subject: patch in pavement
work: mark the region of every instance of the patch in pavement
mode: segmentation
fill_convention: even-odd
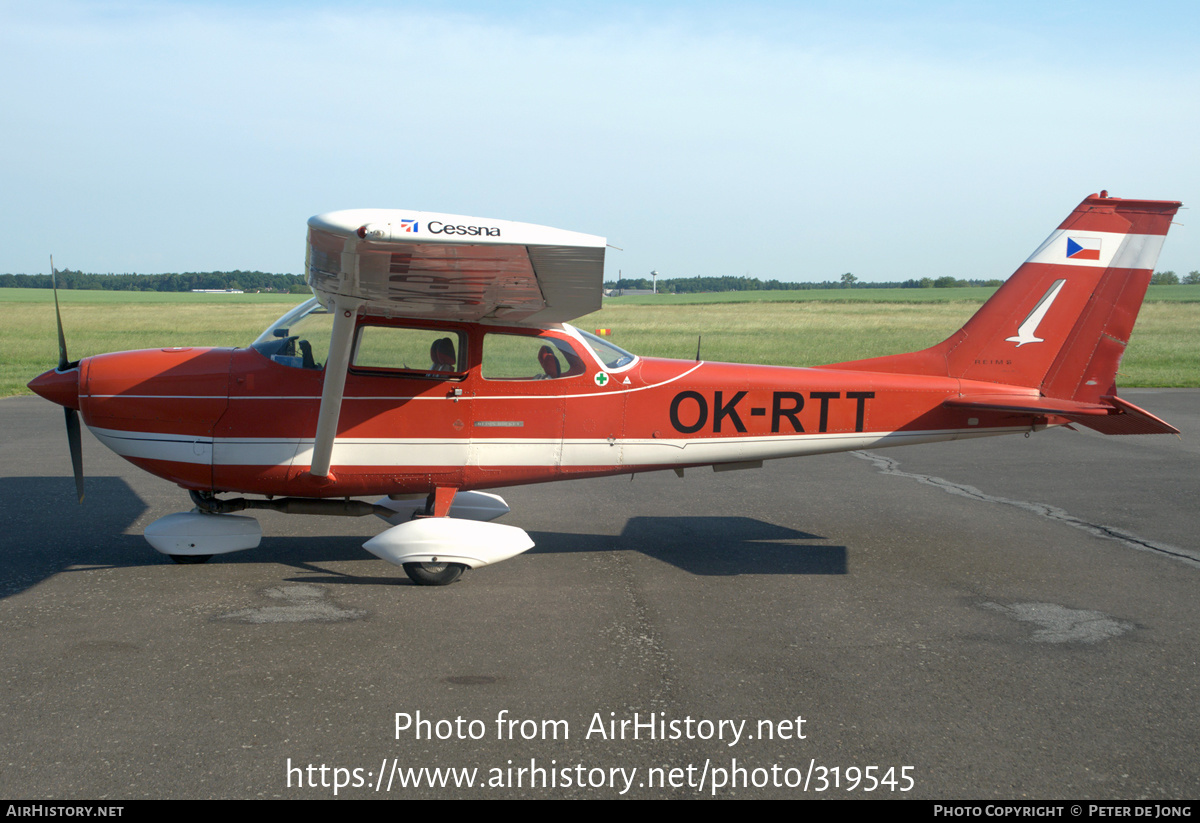
[[[1051,603],[1017,603],[1006,605],[986,601],[982,607],[999,612],[1013,619],[1039,626],[1033,633],[1032,638],[1035,642],[1050,643],[1096,643],[1132,631],[1134,624],[1121,621],[1097,611],[1074,609]]]
[[[360,619],[366,616],[366,610],[343,608],[328,600],[326,590],[318,586],[299,584],[286,586],[271,587],[262,591],[262,595],[282,602],[281,604],[241,610],[222,615],[221,619],[254,624],[270,623],[339,622]]]

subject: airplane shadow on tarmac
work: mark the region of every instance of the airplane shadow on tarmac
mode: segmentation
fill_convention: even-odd
[[[73,485],[59,477],[13,477],[0,481],[0,491],[6,504],[0,512],[0,599],[12,596],[74,566],[89,568],[145,565],[146,556],[137,543],[145,543],[140,534],[126,534],[144,514],[148,508],[125,481],[116,477],[88,477],[84,503],[76,501]]]
[[[772,575],[839,575],[847,573],[847,546],[803,545],[798,541],[821,541],[822,537],[748,517],[630,517],[620,535],[529,532],[536,545],[527,554],[596,553],[633,550],[699,576]],[[281,562],[312,572],[325,573],[326,578],[300,577],[296,582],[379,585],[384,582],[411,585],[403,575],[394,581],[383,581],[377,576],[330,575],[328,570],[312,564],[324,559],[375,559],[355,545],[355,538],[319,538],[318,544],[336,543],[338,558],[322,554],[309,545],[309,538],[264,538],[263,544],[275,547],[268,557],[252,557],[260,549],[228,556],[228,561]]]
[[[15,595],[61,572],[77,569],[137,567],[172,562],[147,545],[140,533],[148,507],[123,479],[112,477],[88,477],[86,499],[81,506],[65,488],[61,478],[21,477],[0,481],[0,492],[8,503],[0,520],[0,599]],[[822,537],[748,517],[730,516],[693,517],[675,516],[629,518],[620,535],[529,532],[536,545],[529,554],[544,554],[637,551],[699,576],[729,576],[745,574],[819,575],[847,573],[847,547],[818,544]],[[365,560],[382,563],[361,548],[364,537],[351,535],[265,536],[259,548],[215,558],[218,563],[281,563],[311,572],[330,574],[319,562]],[[329,583],[393,584],[396,580],[377,576],[330,575]]]
[[[847,550],[846,546],[800,545],[797,541],[819,541],[825,538],[748,517],[630,517],[620,535],[529,532],[536,545],[527,554],[596,553],[619,551],[637,551],[675,566],[689,573],[704,576],[731,576],[744,574],[799,575],[847,574]],[[300,577],[297,582],[343,584],[412,584],[401,574],[397,580],[382,580],[377,576],[334,574],[314,564],[325,561],[366,560],[381,562],[360,548],[363,537],[264,537],[260,548],[226,556],[221,562],[279,562],[310,572],[326,574],[326,578]]]
[[[823,541],[822,537],[760,520],[737,516],[641,516],[630,518],[619,536],[539,532],[530,533],[536,544],[530,553],[637,551],[693,574],[708,576],[728,576],[744,574],[820,575],[847,573],[847,551],[846,546],[804,545],[799,541]]]
[[[6,503],[0,510],[0,599],[12,597],[60,573],[108,568],[132,568],[156,565],[173,565],[173,561],[153,549],[140,533],[149,522],[148,507],[137,493],[120,477],[88,476],[86,482],[84,502],[76,501],[73,485],[59,477],[13,477],[0,480],[0,494]],[[329,573],[308,563],[353,560],[379,561],[360,547],[366,537],[313,535],[289,537],[265,537],[259,548],[218,557],[212,563],[280,563]],[[307,520],[330,520],[334,518],[295,518],[301,523]],[[376,583],[378,578],[361,578]]]

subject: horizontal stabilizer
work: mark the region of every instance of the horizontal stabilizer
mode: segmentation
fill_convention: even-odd
[[[1106,434],[1153,434],[1157,433],[1180,434],[1178,429],[1154,415],[1115,395],[1103,396],[1102,399],[1114,404],[1121,411],[1088,424],[1091,428]]]
[[[1178,429],[1131,403],[1114,395],[1101,396],[1101,403],[1092,403],[1039,396],[987,395],[975,395],[948,399],[942,403],[946,408],[1007,413],[1033,417],[1051,415],[1064,418],[1105,434],[1132,434],[1179,433]]]

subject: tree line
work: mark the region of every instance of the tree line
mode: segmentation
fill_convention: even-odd
[[[206,289],[254,291],[267,291],[281,293],[309,293],[303,274],[275,274],[256,271],[204,272],[173,274],[97,274],[65,269],[56,272],[57,285],[61,289],[177,292],[187,292],[196,289]],[[51,288],[51,276],[47,274],[0,274],[0,287]]]
[[[846,288],[869,289],[904,288],[938,288],[980,286],[1000,286],[1001,280],[962,280],[952,277],[912,279],[904,281],[872,282],[863,282],[851,273],[845,273],[837,281],[805,282],[781,281],[774,279],[764,281],[751,277],[705,277],[675,278],[659,282],[656,289],[660,292],[681,294],[703,292],[798,290],[842,289]],[[644,278],[624,278],[604,283],[606,288],[626,290],[651,290],[652,280]]]
[[[950,276],[881,282],[863,282],[851,273],[844,273],[839,280],[815,282],[786,282],[772,279],[764,281],[751,277],[697,277],[663,280],[657,284],[657,292],[678,294],[704,292],[836,289],[951,288],[975,286],[998,287],[1003,281],[996,279],[960,279]],[[1151,285],[1200,285],[1200,271],[1193,271],[1181,278],[1173,271],[1154,272],[1151,278]],[[654,287],[651,278],[624,278],[619,280],[605,282],[605,288],[623,290],[650,290]]]
[[[256,271],[206,272],[171,274],[97,274],[65,269],[57,272],[57,285],[61,289],[185,292],[197,289],[227,289],[301,294],[310,292],[303,274],[275,274]],[[814,282],[793,282],[774,279],[764,281],[754,277],[742,276],[673,278],[658,283],[658,291],[677,294],[707,292],[833,289],[920,288],[951,288],[973,286],[999,287],[1001,280],[959,279],[949,276],[882,282],[863,282],[847,271],[837,280]],[[47,274],[0,274],[0,288],[51,288],[51,277]],[[1182,277],[1171,271],[1155,272],[1151,278],[1151,285],[1200,285],[1200,271],[1194,270]],[[624,278],[605,282],[605,288],[625,290],[651,290],[653,281],[647,278]]]
[[[1194,270],[1190,272],[1181,279],[1174,271],[1169,271],[1154,272],[1151,278],[1151,285],[1200,285],[1200,270]]]

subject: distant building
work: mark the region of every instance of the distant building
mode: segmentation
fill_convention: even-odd
[[[244,293],[244,290],[238,289],[191,289],[191,292],[196,293],[239,294]]]

